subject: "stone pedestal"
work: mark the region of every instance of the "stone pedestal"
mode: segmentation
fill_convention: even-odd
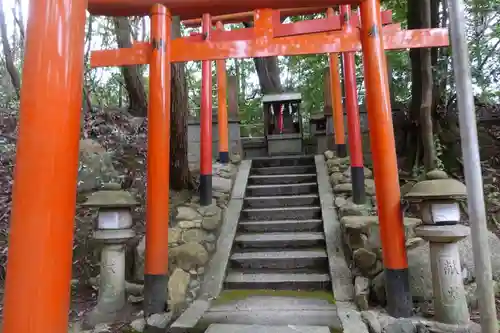
[[[462,277],[462,273],[459,254],[458,241],[468,236],[470,231],[468,227],[460,225],[437,226],[429,225],[424,225],[416,228],[416,235],[430,242],[430,256],[433,287],[435,314],[436,319],[442,323],[460,325],[468,324],[470,319]]]

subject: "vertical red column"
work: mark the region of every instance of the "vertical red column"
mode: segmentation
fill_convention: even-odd
[[[219,158],[220,162],[225,164],[229,162],[229,146],[228,123],[227,91],[227,81],[226,64],[225,60],[221,59],[216,61],[217,73],[218,99],[218,118],[219,140]],[[224,28],[223,23],[219,21],[217,24],[217,29],[223,32]]]
[[[352,51],[342,54],[344,66],[344,81],[348,129],[348,137],[351,166],[351,176],[353,191],[353,202],[357,204],[361,204],[365,202],[364,171],[361,133],[360,124],[357,90],[355,59],[355,55]],[[351,9],[350,5],[342,5],[340,8],[343,24],[343,29],[347,32],[352,31],[351,17]]]
[[[66,333],[68,328],[68,315],[70,296],[74,216],[75,212],[83,70],[84,41],[87,0],[40,0],[30,2],[20,110],[20,122],[13,190],[13,202],[10,228],[3,332],[10,333]]]
[[[396,153],[392,119],[388,79],[383,41],[381,34],[382,30],[380,15],[380,0],[364,0],[360,6],[362,24],[361,33],[366,91],[366,104],[368,108],[368,113],[371,147],[374,169],[378,213],[380,222],[380,232],[385,270],[386,290],[389,314],[394,317],[409,317],[412,313],[412,303],[409,284],[408,266],[405,245],[405,237],[400,204],[400,192]]]
[[[200,132],[201,139],[200,152],[200,205],[205,206],[210,205],[212,201],[212,84],[211,61],[204,60],[206,61],[202,61],[202,75],[201,98]],[[202,32],[206,40],[210,40],[211,18],[209,14],[204,14],[202,18]]]
[[[341,85],[339,71],[339,65],[338,54],[334,53],[329,53],[330,83],[330,88],[331,92],[330,94],[332,101],[332,119],[334,127],[334,144],[335,142],[338,157],[347,157],[347,151],[345,141],[345,134],[343,110],[342,100]],[[334,12],[332,8],[328,8],[327,13],[328,17],[334,17]]]
[[[164,312],[167,298],[166,291],[168,262],[169,195],[170,145],[171,75],[170,49],[171,29],[171,14],[165,6],[155,5],[151,12],[151,32],[152,54],[150,65],[150,82],[148,120],[147,186],[146,252],[145,257],[145,315]]]

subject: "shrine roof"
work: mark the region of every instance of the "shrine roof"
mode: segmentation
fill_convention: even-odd
[[[293,93],[288,93],[272,94],[268,94],[263,96],[262,101],[263,103],[284,102],[301,101],[302,97],[300,93]]]

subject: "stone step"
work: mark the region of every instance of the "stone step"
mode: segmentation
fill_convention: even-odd
[[[283,269],[318,268],[323,268],[328,267],[328,258],[325,250],[321,249],[307,249],[302,250],[274,251],[244,252],[234,252],[230,258],[232,267],[240,269],[260,269],[264,268],[269,269]]]
[[[228,303],[213,306],[204,314],[199,323],[199,328],[205,328],[215,323],[220,324],[249,325],[259,325],[284,326],[295,329],[299,326],[325,326],[336,332],[342,332],[342,326],[337,311],[337,307],[327,301],[313,298],[293,297],[251,296],[245,299],[232,301]],[[251,333],[264,333],[269,331],[252,330]],[[229,332],[238,332],[236,327]],[[302,332],[296,330],[290,332]],[[221,330],[216,332],[225,332]],[[322,330],[317,333],[323,333]]]
[[[325,245],[325,238],[323,232],[273,232],[269,233],[256,233],[240,234],[235,237],[234,243],[239,248],[264,248],[273,249],[277,248],[284,249],[296,248],[313,247],[321,247]]]
[[[272,196],[295,195],[317,193],[318,186],[316,182],[309,182],[311,183],[290,184],[268,185],[248,185],[246,191],[246,195],[254,197],[257,196]]]
[[[276,207],[299,206],[310,206],[319,205],[319,194],[304,194],[302,195],[271,196],[246,197],[244,203],[244,208],[271,208]]]
[[[308,291],[329,289],[331,286],[331,282],[329,274],[315,273],[296,273],[272,272],[265,270],[261,272],[252,272],[230,271],[226,277],[224,285],[229,289],[254,289],[289,290],[297,290]]]
[[[246,208],[242,210],[240,216],[242,221],[255,220],[298,220],[317,219],[321,218],[321,210],[320,206],[293,206],[291,207],[284,207],[262,208]]]
[[[253,175],[249,176],[248,183],[250,185],[261,185],[284,184],[290,184],[307,183],[316,182],[316,173],[309,173],[307,174],[291,174],[269,175]]]
[[[250,172],[252,176],[253,175],[269,175],[292,174],[299,174],[316,173],[316,167],[313,165],[297,165],[295,166],[280,166],[270,167],[252,168]]]
[[[330,333],[329,327],[325,326],[297,326],[293,325],[281,326],[263,325],[259,325],[227,324],[211,324],[205,333]]]
[[[322,219],[309,219],[307,220],[279,220],[271,221],[267,220],[263,221],[245,221],[239,222],[238,227],[240,231],[245,232],[254,232],[258,233],[267,232],[290,232],[313,231],[322,231],[323,227]]]
[[[315,165],[314,156],[294,155],[289,156],[281,156],[260,158],[256,158],[252,159],[252,167],[257,168],[266,167],[289,166],[295,166],[302,165],[313,166]]]

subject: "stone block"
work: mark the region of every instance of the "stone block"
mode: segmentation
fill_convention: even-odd
[[[355,303],[361,311],[368,310],[369,306],[370,281],[367,277],[357,276],[355,279],[354,283],[355,299],[354,298]]]

